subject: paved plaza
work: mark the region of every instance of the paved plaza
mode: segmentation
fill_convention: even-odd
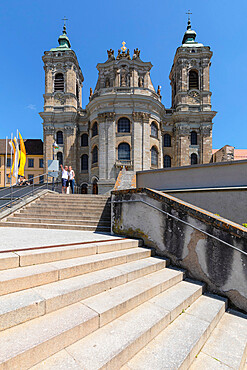
[[[26,249],[36,247],[55,245],[68,244],[91,241],[99,241],[113,239],[119,239],[119,237],[114,236],[109,233],[101,233],[90,231],[65,230],[43,229],[27,228],[1,227],[1,236],[0,251],[20,249],[24,248]]]

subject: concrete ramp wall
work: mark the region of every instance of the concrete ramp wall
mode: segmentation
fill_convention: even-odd
[[[132,189],[112,192],[112,230],[115,234],[131,237],[141,238],[147,246],[155,248],[157,254],[171,259],[172,263],[187,270],[190,276],[206,283],[209,291],[226,296],[234,306],[247,312],[247,229],[239,225],[169,195],[149,189]],[[233,248],[191,227],[191,225],[233,246]],[[163,213],[153,207],[160,209],[176,217],[174,218]],[[143,202],[150,203],[150,207]]]

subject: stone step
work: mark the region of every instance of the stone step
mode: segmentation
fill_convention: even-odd
[[[89,205],[81,207],[70,205],[72,206],[66,206],[63,204],[61,204],[57,203],[57,204],[53,206],[49,204],[46,205],[42,203],[39,204],[41,205],[35,204],[31,204],[26,207],[26,209],[33,209],[40,210],[44,209],[51,210],[57,210],[61,211],[65,210],[65,209],[73,212],[75,209],[78,210],[85,210],[83,211],[89,210],[87,211],[95,210],[99,212],[100,210],[101,212],[104,210],[110,211],[110,206],[106,205],[107,206],[94,206]]]
[[[206,296],[201,296],[198,300],[175,320],[170,326],[165,329],[130,360],[122,368],[122,370],[148,370],[153,369],[157,370],[170,369],[188,369],[194,359],[225,312],[225,301],[222,299],[217,299]],[[159,297],[155,298],[151,301],[158,303]]]
[[[40,198],[35,201],[38,202],[50,202],[55,203],[55,202],[59,203],[63,203],[84,204],[90,203],[95,204],[103,204],[110,203],[110,199],[104,199],[86,198],[88,199],[80,198],[74,198],[76,199],[68,198],[53,198],[43,197],[45,198]]]
[[[110,227],[103,226],[99,226],[95,227],[96,226],[78,225],[74,225],[66,224],[66,221],[62,224],[42,223],[43,224],[35,223],[27,223],[29,222],[22,223],[11,221],[2,221],[1,223],[0,221],[0,226],[5,227],[17,227],[34,228],[55,229],[70,230],[91,231],[104,232],[109,233],[110,231]]]
[[[19,267],[19,256],[16,254],[12,252],[6,252],[4,253],[0,253],[0,270],[11,269],[17,267]]]
[[[28,208],[30,209],[24,209],[17,212],[14,214],[21,214],[40,215],[45,215],[58,216],[59,214],[70,217],[78,217],[83,216],[88,218],[91,217],[96,218],[94,217],[99,217],[102,215],[107,218],[107,217],[110,218],[110,212],[108,213],[109,212],[96,211],[96,210],[88,212],[83,211],[78,211],[76,210],[69,212],[65,210],[61,212],[57,212],[56,210],[48,211],[50,210],[45,209],[41,211],[32,209],[33,208]]]
[[[82,206],[90,205],[97,206],[101,206],[110,205],[110,203],[105,201],[94,201],[88,200],[82,201],[64,200],[66,201],[53,200],[39,199],[32,204],[34,204],[38,205],[42,204],[51,205],[56,205],[58,204],[63,205]]]
[[[98,313],[100,317],[100,327],[104,326],[115,319],[148,300],[164,291],[183,280],[183,272],[176,270],[167,268],[125,284],[122,286],[114,288],[110,290],[84,300],[83,302],[85,305]]]
[[[197,357],[194,361],[190,368],[191,370],[204,369],[244,369],[247,356],[247,316],[243,317],[230,313],[225,313]]]
[[[115,240],[109,241],[100,241],[92,243],[77,243],[74,245],[66,245],[41,248],[34,248],[31,250],[17,251],[10,253],[0,253],[0,264],[3,258],[3,262],[0,266],[1,270],[17,267],[29,266],[38,264],[42,264],[61,260],[72,259],[79,257],[111,252],[117,251],[125,249],[136,248],[143,245],[143,242],[139,240],[127,239],[120,238]]]
[[[13,370],[18,369],[24,370],[44,360],[48,357],[65,348],[68,354],[74,358],[78,365],[85,369],[98,369],[105,365],[110,369],[118,369],[123,363],[124,359],[128,358],[152,338],[158,332],[170,322],[171,312],[165,310],[160,306],[145,302],[104,327],[100,327],[100,313],[91,309],[81,302],[80,302],[22,324],[0,333],[1,351],[0,366]],[[194,289],[185,295],[179,305],[183,304],[186,306],[198,296],[196,284]],[[176,287],[169,288],[168,292]],[[53,368],[48,364],[48,369]],[[45,362],[47,367],[48,358]],[[86,338],[86,342],[82,340]]]
[[[40,199],[42,199],[43,200],[63,202],[64,201],[72,201],[78,202],[76,201],[83,202],[106,202],[110,200],[110,198],[108,197],[98,197],[90,196],[86,197],[79,195],[75,196],[77,195],[72,196],[72,195],[67,196],[63,195],[57,196],[46,196]]]
[[[43,360],[49,356],[61,350],[67,345],[71,344],[99,328],[99,318],[97,313],[80,303],[76,303],[72,305],[46,315],[34,319],[4,331],[0,333],[0,369],[23,370],[28,369],[35,364]]]
[[[95,215],[94,215],[91,213],[86,215],[84,214],[75,215],[74,213],[69,213],[65,215],[63,212],[63,216],[65,216],[70,219],[73,218],[73,220],[97,221],[101,220],[106,221],[111,221],[111,219],[110,217],[106,215],[101,217],[101,214]],[[35,217],[41,217],[54,218],[58,216],[59,216],[57,212],[54,212],[54,214],[50,214],[50,212],[46,212],[39,213],[41,212],[35,212],[33,213],[25,211],[26,212],[22,211],[21,212],[17,212],[12,215],[14,217],[27,217],[31,216],[32,218]]]
[[[156,259],[158,258],[149,257],[142,260],[134,261],[121,265],[93,272],[83,275],[52,283],[3,296],[0,297],[0,331],[4,330],[32,319],[64,307],[100,293],[106,290],[111,289],[126,283],[136,281],[140,286],[140,277],[148,275],[165,268],[166,266],[166,260]],[[150,289],[150,284],[142,288],[146,289]],[[175,275],[173,281],[178,279]],[[170,282],[167,280],[167,284]]]
[[[37,223],[44,223],[42,222],[56,224],[61,224],[65,222],[68,225],[83,225],[88,226],[86,225],[98,227],[99,226],[106,226],[109,228],[111,224],[110,221],[101,220],[101,219],[96,220],[76,219],[78,220],[68,218],[62,219],[60,218],[61,216],[57,218],[51,218],[48,216],[44,216],[40,217],[36,216],[30,217],[26,216],[26,217],[15,214],[14,217],[9,217],[8,216],[7,221],[12,221],[21,222],[26,223],[24,222]]]
[[[20,267],[2,271],[0,271],[0,296],[3,295],[42,285],[80,275],[118,265],[140,259],[150,257],[152,251],[142,248],[133,248],[129,249],[105,253],[52,262],[31,266]]]
[[[92,333],[71,345],[66,348],[67,358],[72,357],[80,368],[85,370],[108,369],[119,369],[131,358],[146,345],[185,309],[195,301],[201,293],[201,286],[185,282],[181,282],[156,296],[156,297],[142,304]],[[64,355],[60,352],[33,368],[31,370],[52,369],[51,364],[59,361],[60,356]],[[175,301],[171,301],[170,297],[176,297]],[[154,369],[156,367],[150,367],[149,370]]]

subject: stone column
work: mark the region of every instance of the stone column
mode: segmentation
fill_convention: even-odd
[[[212,153],[212,124],[206,124],[201,126],[201,144],[202,142],[201,149],[200,157],[201,159],[201,163],[208,163],[211,161]]]
[[[162,168],[163,166],[163,144],[162,127],[162,122],[160,122],[159,125],[158,135],[159,145],[159,151],[158,164],[158,168]]]
[[[116,173],[116,169],[115,165],[116,161],[116,130],[115,113],[111,112],[107,112],[109,113],[105,113],[106,125],[106,178],[110,180],[111,179],[115,181]]]
[[[131,153],[132,167],[134,171],[139,171],[143,169],[143,133],[142,112],[133,112],[132,114],[133,120],[132,125],[131,146]]]
[[[150,114],[146,113],[142,113],[142,125],[143,129],[142,152],[143,157],[142,164],[142,170],[146,170],[150,169],[151,165],[150,137],[151,132],[150,123]]]
[[[73,166],[72,167],[72,168],[76,168],[76,134],[77,126],[73,124],[73,125],[68,126],[64,126],[64,164]]]
[[[98,123],[99,135],[100,140],[99,141],[99,159],[98,157],[99,163],[99,180],[108,178],[107,177],[107,167],[106,169],[107,163],[107,146],[106,127],[106,120],[105,113],[98,115],[98,120],[97,118]]]
[[[133,119],[132,130],[132,155],[133,167],[134,171],[139,171],[141,170],[150,169],[150,126],[149,124],[150,114],[141,112],[133,112],[132,115]]]
[[[116,178],[116,169],[115,165],[116,161],[116,137],[115,116],[115,112],[107,112],[98,114],[99,130],[99,135],[100,139],[99,144],[99,180],[98,184],[99,194],[104,194],[112,190],[115,184]]]
[[[180,124],[176,126],[176,138],[177,152],[177,156],[176,165],[179,166],[183,166],[190,165],[189,146],[190,148],[190,129],[188,125],[186,124]]]
[[[54,131],[54,126],[49,125],[49,126],[44,125],[43,132],[43,137],[44,143],[43,142],[44,157],[44,173],[47,173],[48,169],[48,160],[52,160],[53,158],[53,151],[54,135],[55,129]]]

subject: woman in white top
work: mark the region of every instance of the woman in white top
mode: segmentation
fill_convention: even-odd
[[[69,182],[71,189],[73,195],[74,193],[74,187],[75,179],[74,181],[75,174],[74,169],[73,171],[72,166],[69,166],[68,177],[69,175]]]
[[[62,164],[60,165],[62,172],[62,193],[67,193],[68,181],[68,166],[66,166],[63,168]]]

